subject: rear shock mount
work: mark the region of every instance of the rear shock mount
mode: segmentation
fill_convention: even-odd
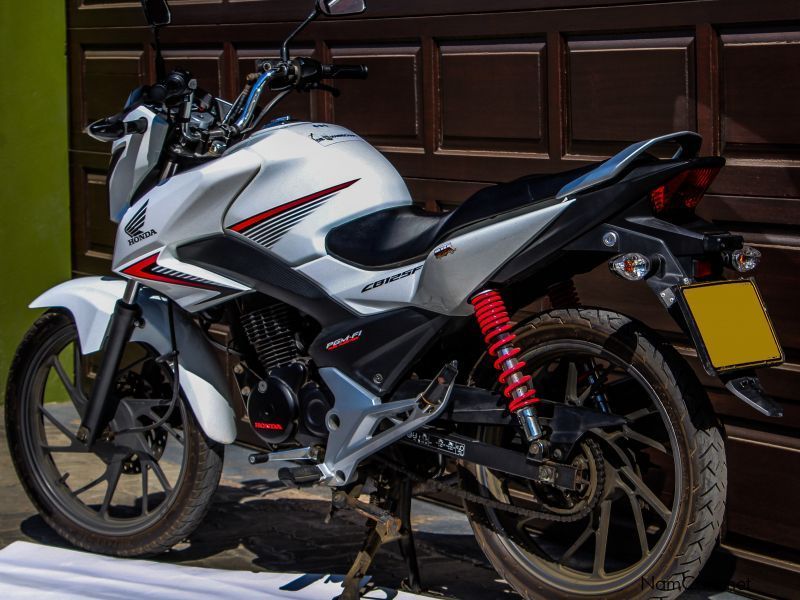
[[[495,357],[494,368],[500,372],[498,380],[504,387],[503,394],[509,401],[508,408],[518,419],[528,441],[533,443],[544,435],[539,423],[535,405],[539,400],[535,389],[531,384],[531,376],[521,373],[526,363],[517,359],[522,350],[514,344],[516,336],[512,331],[509,315],[502,297],[496,290],[486,289],[473,296],[470,300],[490,356]]]

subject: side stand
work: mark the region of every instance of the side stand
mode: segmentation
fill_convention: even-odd
[[[408,576],[404,583],[404,587],[411,592],[416,593],[421,591],[421,580],[416,550],[413,535],[411,521],[412,481],[407,478],[403,478],[403,480],[398,482],[399,493],[398,504],[398,511],[402,524],[401,532],[402,536],[399,540],[399,544],[402,555],[405,561],[408,572]]]
[[[420,591],[420,576],[410,519],[412,483],[409,479],[398,477],[394,482],[388,502],[388,509],[383,509],[371,504],[362,502],[355,496],[340,492],[334,493],[333,504],[334,508],[352,508],[369,519],[369,532],[362,548],[347,574],[343,583],[343,591],[337,600],[359,600],[364,591],[360,585],[381,545],[397,539],[408,570],[408,577],[404,584],[411,591]],[[398,513],[399,517],[392,513]]]

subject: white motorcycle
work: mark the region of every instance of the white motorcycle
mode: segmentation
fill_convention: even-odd
[[[410,588],[420,588],[409,515],[411,495],[439,492],[464,506],[482,550],[501,576],[525,598],[676,596],[698,574],[719,536],[725,506],[726,466],[722,434],[705,392],[687,364],[667,343],[640,322],[599,307],[582,307],[571,279],[604,263],[623,280],[644,281],[692,341],[707,373],[719,377],[733,394],[765,414],[780,417],[781,409],[763,392],[753,369],[782,363],[783,355],[753,279],[744,276],[757,266],[760,253],[696,217],[695,209],[725,159],[699,156],[700,136],[682,131],[635,144],[604,162],[553,175],[534,175],[481,190],[450,213],[429,213],[415,205],[401,176],[380,153],[355,133],[333,124],[266,118],[289,92],[328,91],[337,78],[366,78],[367,68],[290,57],[289,41],[314,18],[364,11],[363,0],[322,0],[283,45],[280,60],[262,60],[232,105],[203,91],[187,71],[166,72],[158,49],[159,83],[134,90],[121,113],[90,125],[88,134],[113,144],[109,180],[110,213],[117,229],[112,277],[85,277],[57,285],[30,304],[46,310],[22,341],[10,372],[6,401],[7,436],[19,478],[47,524],[79,548],[120,556],[156,555],[188,537],[203,519],[219,480],[225,444],[248,444],[255,474],[260,463],[282,461],[281,479],[289,486],[329,486],[333,510],[358,509],[374,525],[344,584],[343,598],[358,598],[364,574],[381,543],[399,538],[408,561]],[[142,0],[154,32],[172,19],[165,0]],[[516,324],[510,315],[546,295],[553,308]],[[62,386],[69,405],[48,404]],[[672,144],[675,149],[658,159],[654,149]],[[267,89],[275,95],[261,109],[258,101]]]

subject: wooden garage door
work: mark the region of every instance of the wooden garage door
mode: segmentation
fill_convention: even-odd
[[[379,146],[404,175],[416,199],[431,209],[452,207],[484,185],[529,173],[563,170],[606,157],[630,142],[676,130],[696,130],[704,136],[703,153],[724,155],[729,162],[700,208],[703,215],[726,229],[741,233],[765,255],[758,278],[788,357],[787,365],[762,374],[766,386],[787,408],[780,422],[760,417],[704,378],[726,426],[730,479],[726,543],[736,557],[737,578],[748,578],[753,591],[783,595],[800,587],[800,485],[794,471],[800,468],[800,300],[800,59],[800,6],[796,0],[639,1],[635,0],[369,0],[369,11],[361,17],[315,23],[298,39],[297,48],[325,60],[367,63],[371,74],[367,82],[342,82],[340,99],[315,94],[293,98],[284,108],[296,117],[341,122]],[[153,79],[154,59],[137,1],[69,0],[73,267],[76,274],[107,272],[113,240],[104,190],[108,148],[80,133],[91,120],[118,112],[129,89]],[[232,99],[257,57],[274,55],[282,38],[309,9],[312,0],[172,0],[175,25],[163,33],[168,63],[191,68],[204,88]],[[584,303],[608,306],[640,318],[670,336],[694,364],[694,357],[646,287],[618,282],[601,269],[578,281]]]

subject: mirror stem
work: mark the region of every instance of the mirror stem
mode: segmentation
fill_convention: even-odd
[[[303,29],[319,15],[319,9],[316,7],[303,22],[286,38],[281,47],[280,53],[281,61],[286,62],[289,60],[289,50],[288,46],[295,36],[299,34]]]
[[[154,25],[152,28],[153,30],[153,34],[155,50],[155,61],[157,81],[163,81],[166,77],[166,67],[161,48],[159,31],[159,27]]]

